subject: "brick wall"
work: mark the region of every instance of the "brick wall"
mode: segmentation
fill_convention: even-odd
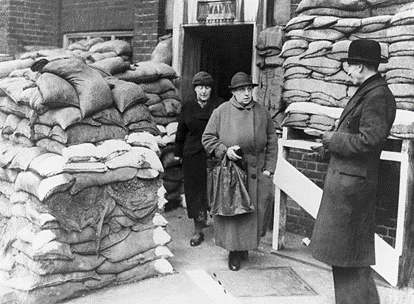
[[[379,170],[388,174],[379,174],[379,186],[376,215],[376,233],[380,235],[386,242],[393,246],[395,245],[396,227],[396,219],[397,215],[396,211],[398,196],[399,178],[398,174],[399,169],[395,168],[399,164],[388,162],[382,163]],[[319,161],[314,155],[310,156],[309,151],[298,149],[291,149],[289,155],[288,161],[318,186],[322,189],[325,180],[328,163]],[[314,219],[294,201],[288,197],[287,210],[287,220],[286,227],[287,231],[309,237],[311,236],[314,224]],[[387,191],[382,191],[383,188]]]
[[[149,60],[152,52],[157,44],[160,36],[164,35],[164,19],[165,9],[164,11],[165,4],[165,0],[143,0],[139,1],[135,1],[134,8],[134,37],[133,41],[134,59],[136,61],[142,61]]]
[[[79,32],[104,31],[117,30],[133,30],[134,6],[134,2],[139,2],[141,1],[125,0],[62,0],[62,33]]]
[[[23,51],[23,46],[28,45],[59,45],[60,41],[59,10],[59,0],[9,0],[0,2],[2,14],[2,26],[0,32],[0,41],[2,45],[1,52],[12,53]]]

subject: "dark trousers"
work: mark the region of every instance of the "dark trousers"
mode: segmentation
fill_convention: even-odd
[[[379,304],[379,296],[373,277],[372,269],[369,267],[352,267],[348,268],[333,266],[332,265],[334,284],[336,304]]]

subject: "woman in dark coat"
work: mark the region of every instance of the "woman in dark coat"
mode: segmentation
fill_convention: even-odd
[[[207,204],[206,185],[207,181],[206,164],[206,153],[201,143],[201,137],[209,119],[214,109],[224,101],[222,98],[212,96],[212,88],[214,81],[211,75],[206,72],[202,71],[195,75],[192,82],[197,98],[184,104],[179,119],[179,123],[176,135],[175,152],[174,152],[176,159],[181,159],[184,177],[184,187],[188,217],[194,220],[195,231],[190,241],[190,246],[198,246],[204,239],[204,235],[202,229],[206,226],[208,205]]]
[[[214,111],[208,123],[202,138],[202,142],[207,152],[220,158],[226,154],[230,160],[236,161],[242,159],[247,163],[247,180],[249,197],[255,208],[254,212],[229,217],[217,215],[214,216],[215,241],[217,245],[229,251],[229,258],[228,265],[230,270],[237,271],[240,267],[241,261],[247,259],[249,250],[257,249],[261,237],[266,233],[266,229],[273,201],[273,191],[274,187],[272,175],[275,170],[277,157],[277,137],[275,128],[269,113],[262,105],[254,101],[252,97],[252,90],[255,85],[247,74],[240,72],[233,76],[230,87],[233,96],[228,102],[224,103]],[[240,148],[243,152],[243,157],[238,156],[237,152]]]

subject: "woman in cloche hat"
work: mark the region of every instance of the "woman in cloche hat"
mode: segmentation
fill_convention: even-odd
[[[272,176],[276,166],[277,152],[277,140],[275,128],[269,113],[265,107],[253,100],[252,95],[253,88],[257,86],[246,73],[238,72],[232,78],[230,88],[233,95],[231,99],[214,110],[202,137],[202,143],[208,154],[221,158],[226,154],[229,159],[234,161],[242,160],[247,164],[248,184],[247,190],[251,201],[255,208],[254,212],[229,217],[217,215],[213,215],[214,221],[215,241],[217,245],[229,251],[228,268],[234,271],[239,270],[242,261],[248,259],[248,251],[257,248],[261,237],[266,233],[268,221],[273,200],[273,180]]]
[[[184,189],[187,207],[188,217],[194,219],[194,233],[190,241],[190,246],[198,246],[204,239],[204,235],[202,229],[206,226],[208,209],[206,191],[207,184],[206,161],[206,153],[201,143],[201,137],[213,110],[223,102],[223,99],[212,95],[214,80],[210,74],[204,71],[201,71],[194,75],[192,82],[196,95],[196,99],[185,103],[180,114],[178,127],[176,135],[175,148],[174,155],[177,160],[182,160],[182,166],[184,178]]]

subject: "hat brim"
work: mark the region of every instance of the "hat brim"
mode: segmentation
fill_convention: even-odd
[[[354,57],[348,57],[346,58],[341,58],[340,61],[343,62],[349,62],[347,63],[353,62],[370,63],[377,64],[382,63],[386,63],[389,61],[386,58],[382,57],[381,57],[380,61],[375,61],[362,58]]]
[[[249,86],[251,87],[255,87],[259,85],[258,84],[252,83],[244,83],[246,84],[241,84],[234,86],[229,86],[228,88],[232,90],[237,88]]]

